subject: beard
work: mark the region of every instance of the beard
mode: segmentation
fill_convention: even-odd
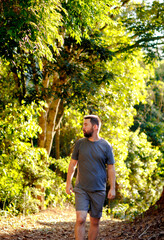
[[[84,131],[84,135],[87,139],[88,138],[92,137],[93,133],[93,129],[90,129],[92,130],[85,132],[87,131]]]

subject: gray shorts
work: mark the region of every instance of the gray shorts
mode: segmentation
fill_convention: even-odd
[[[75,205],[76,211],[85,211],[89,212],[91,217],[96,218],[101,218],[102,214],[102,211],[106,195],[106,191],[99,191],[91,192],[87,192],[80,188],[75,187],[74,189],[75,195]]]

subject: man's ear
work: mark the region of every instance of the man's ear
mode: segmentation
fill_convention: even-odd
[[[94,124],[93,126],[95,130],[98,130],[98,125]]]

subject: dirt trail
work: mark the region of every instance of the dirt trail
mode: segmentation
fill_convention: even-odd
[[[54,240],[65,239],[69,240],[74,239],[75,209],[70,206],[63,209],[55,208],[42,211],[36,214],[24,217],[24,216],[8,218],[4,218],[4,217],[0,219],[0,240],[41,240],[45,239]],[[154,213],[152,216],[147,215],[143,218],[138,218],[135,222],[131,223],[103,217],[101,221],[100,228],[100,232],[98,240],[117,240],[144,239],[148,240],[159,239],[164,239],[164,212],[162,208],[162,211]],[[86,229],[86,236],[89,223],[87,220]]]
[[[10,218],[1,218],[0,235],[0,239],[7,239],[11,240],[12,239],[16,240],[33,239],[40,239],[38,240],[47,239],[51,239],[55,240],[64,239],[74,239],[75,212],[73,207],[69,206],[69,207],[62,209],[57,208],[45,210],[33,215],[28,216],[24,217],[23,216]],[[105,230],[107,224],[109,224],[109,220],[102,218],[100,230],[100,235],[99,239],[105,239],[106,235]],[[89,218],[88,216],[86,227],[86,235],[89,224]],[[119,224],[119,220],[112,220],[111,223],[118,222]],[[109,230],[113,230],[112,224]]]

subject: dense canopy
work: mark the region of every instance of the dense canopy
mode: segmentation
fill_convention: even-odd
[[[137,3],[129,0],[107,0],[103,1],[87,0],[31,0],[25,1],[14,0],[0,2],[0,97],[2,111],[0,125],[1,130],[0,143],[1,148],[0,165],[0,207],[4,209],[12,209],[16,213],[20,211],[36,211],[40,204],[36,196],[43,200],[46,206],[68,200],[64,190],[67,167],[74,142],[82,136],[81,129],[83,114],[92,113],[100,114],[102,121],[102,128],[101,135],[109,141],[113,146],[116,162],[118,196],[111,206],[112,212],[118,217],[133,216],[138,213],[144,211],[159,198],[162,190],[163,169],[163,140],[163,114],[163,81],[162,68],[164,29],[164,5],[159,1]],[[26,210],[23,206],[27,204]]]

